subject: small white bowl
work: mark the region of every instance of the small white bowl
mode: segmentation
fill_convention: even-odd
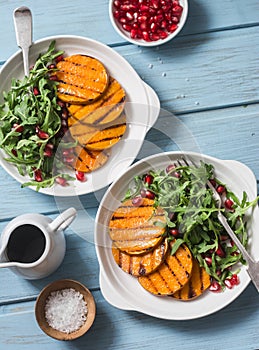
[[[143,39],[135,39],[131,38],[130,34],[128,31],[124,30],[122,26],[114,16],[113,12],[114,10],[114,0],[109,0],[109,14],[111,22],[114,28],[121,37],[130,42],[136,45],[149,47],[161,45],[171,40],[175,37],[176,37],[183,27],[186,21],[188,13],[188,0],[179,0],[179,3],[183,8],[182,14],[180,20],[178,24],[178,28],[172,33],[168,35],[165,39],[161,39],[154,41],[146,41]]]

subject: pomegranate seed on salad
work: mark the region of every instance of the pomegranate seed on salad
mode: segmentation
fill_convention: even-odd
[[[129,32],[132,39],[142,39],[145,41],[149,42],[167,38],[169,34],[170,34],[177,30],[182,15],[183,9],[179,1],[171,1],[165,2],[158,0],[148,0],[135,2],[132,4],[127,0],[113,0],[113,14],[119,24],[125,31]]]

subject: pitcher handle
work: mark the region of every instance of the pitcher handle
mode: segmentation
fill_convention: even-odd
[[[49,228],[53,231],[55,231],[60,230],[58,229],[64,230],[71,224],[75,217],[77,212],[76,209],[71,207],[72,208],[70,208],[66,210],[62,213],[55,219],[49,224]]]

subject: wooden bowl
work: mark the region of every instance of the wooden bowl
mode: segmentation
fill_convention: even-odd
[[[73,340],[80,337],[88,331],[92,325],[94,321],[96,312],[96,307],[94,299],[91,293],[85,286],[78,282],[70,279],[66,279],[62,280],[58,280],[51,283],[44,288],[39,295],[36,301],[35,308],[35,316],[38,323],[41,329],[49,336],[58,340]],[[87,305],[88,310],[85,323],[77,330],[68,334],[57,330],[51,327],[48,323],[45,317],[45,308],[46,300],[51,292],[61,290],[67,288],[72,288],[82,294]]]

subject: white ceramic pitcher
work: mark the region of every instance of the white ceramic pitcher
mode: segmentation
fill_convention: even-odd
[[[56,270],[62,262],[66,251],[66,244],[63,231],[71,224],[76,215],[76,210],[73,208],[69,208],[58,216],[56,219],[52,220],[48,217],[40,214],[27,214],[21,215],[12,220],[5,228],[0,237],[0,268],[8,267],[16,274],[26,279],[39,279],[48,276]]]

